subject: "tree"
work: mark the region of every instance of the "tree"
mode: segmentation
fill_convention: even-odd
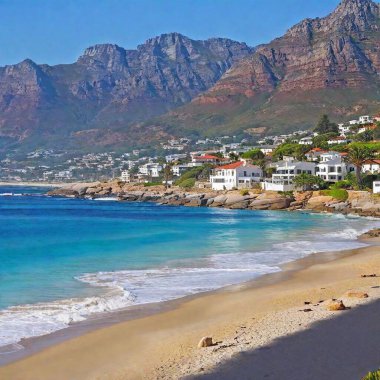
[[[316,186],[316,187],[320,188],[324,187],[325,183],[320,177],[316,176],[306,173],[302,173],[298,175],[293,179],[293,183],[298,187],[300,187],[304,190],[309,190]]]
[[[321,117],[317,124],[316,129],[315,127],[314,131],[320,134],[323,134],[331,132],[335,133],[339,133],[339,130],[337,124],[330,122],[328,115],[325,114],[321,116]]]
[[[364,142],[368,142],[373,140],[374,138],[374,131],[369,130],[365,130],[364,132],[358,134],[354,137],[355,141]]]
[[[167,164],[164,169],[164,177],[165,185],[166,189],[168,187],[168,183],[172,178],[172,168],[170,164]]]
[[[362,174],[361,176],[362,167],[365,161],[374,158],[374,150],[366,146],[361,145],[357,144],[351,144],[350,148],[348,149],[348,153],[347,160],[355,166],[355,173],[357,182],[359,189],[363,188]]]
[[[376,124],[376,128],[373,132],[373,138],[376,140],[380,140],[380,122],[377,122]]]
[[[254,160],[262,159],[266,156],[264,154],[260,149],[256,148],[248,151],[242,154],[241,157],[245,159],[249,159]]]
[[[230,152],[229,155],[230,159],[234,161],[238,161],[239,160],[239,156],[236,154],[232,152]]]

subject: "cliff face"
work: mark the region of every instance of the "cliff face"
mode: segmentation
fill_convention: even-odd
[[[310,126],[318,115],[325,112],[338,116],[377,109],[380,105],[380,95],[378,89],[380,82],[380,39],[379,6],[371,0],[343,0],[332,14],[322,19],[306,19],[288,30],[284,36],[258,48],[256,52],[238,63],[231,69],[207,92],[194,99],[191,105],[173,113],[166,121],[195,119],[206,110],[213,115],[215,120],[222,118],[222,124],[207,125],[209,129],[237,126],[243,128],[266,127],[272,130],[276,124],[280,128],[294,124],[295,128],[301,125]],[[231,111],[226,115],[226,106]],[[218,112],[218,106],[224,110]]]
[[[132,122],[138,122],[159,114],[190,101],[194,97],[213,86],[234,63],[250,54],[253,50],[245,44],[226,39],[212,39],[205,41],[194,41],[175,32],[150,39],[135,50],[126,50],[116,45],[107,44],[94,46],[87,49],[75,64],[51,66],[36,64],[28,59],[16,65],[0,68],[0,136],[22,140],[27,140],[57,144],[58,142],[49,140],[60,135],[63,139],[75,139],[83,133],[87,136],[97,134],[102,135],[97,128],[103,128],[106,135],[120,138],[125,131],[114,133],[105,131],[127,126]]]

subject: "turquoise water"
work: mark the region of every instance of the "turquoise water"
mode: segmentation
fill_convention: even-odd
[[[354,239],[361,232],[371,228],[376,222],[360,218],[350,219],[339,216],[328,216],[300,213],[227,210],[208,208],[168,207],[149,203],[123,203],[119,202],[53,198],[40,195],[44,188],[0,188],[0,331],[0,345],[15,343],[23,337],[45,334],[86,318],[92,313],[115,310],[132,304],[161,301],[244,281],[279,270],[279,265],[314,252],[350,248],[357,244]],[[21,193],[32,194],[28,196],[17,196]]]

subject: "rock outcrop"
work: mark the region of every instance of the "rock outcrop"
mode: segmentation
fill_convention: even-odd
[[[306,192],[295,192],[294,196],[269,191],[263,192],[255,190],[246,195],[241,195],[239,191],[229,191],[217,192],[209,190],[197,189],[187,191],[176,187],[166,190],[164,186],[143,187],[145,185],[129,184],[118,181],[105,182],[83,183],[72,184],[50,191],[47,195],[56,196],[86,198],[95,198],[111,196],[116,197],[121,201],[155,202],[165,205],[195,207],[217,207],[233,209],[268,210],[295,210],[302,209],[319,212],[336,212],[346,214],[351,213],[366,216],[380,217],[380,198],[367,192],[359,191],[348,191],[348,200],[343,202],[330,196],[321,195],[320,191]]]

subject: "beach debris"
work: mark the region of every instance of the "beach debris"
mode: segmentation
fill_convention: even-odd
[[[198,346],[198,348],[201,348],[213,346],[213,342],[212,337],[204,337],[199,341]]]
[[[331,311],[338,311],[345,310],[347,309],[342,300],[332,300],[327,306],[328,310]]]
[[[369,297],[367,293],[359,291],[354,291],[350,292],[346,295],[350,298],[367,298]]]
[[[360,276],[363,278],[370,278],[373,277],[371,278],[376,277],[378,276],[375,274],[367,274],[369,275],[365,274]]]
[[[306,309],[300,310],[304,312],[309,312],[314,311],[312,309],[308,308]]]
[[[311,302],[309,301],[304,301],[304,304],[307,305],[311,304]]]

